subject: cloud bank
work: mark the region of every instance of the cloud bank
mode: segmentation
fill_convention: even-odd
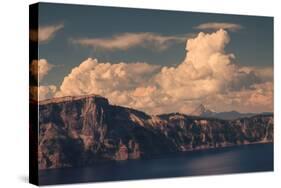
[[[42,85],[38,87],[36,86],[31,86],[30,89],[31,98],[34,100],[39,100],[39,101],[51,98],[53,98],[57,91],[57,87],[54,85]]]
[[[111,38],[86,38],[72,39],[71,41],[76,44],[79,44],[83,46],[88,46],[94,48],[108,50],[127,50],[130,48],[139,46],[144,47],[150,47],[154,48],[158,50],[162,50],[166,49],[171,45],[175,43],[181,43],[185,41],[186,41],[186,36],[166,36],[154,33],[144,32],[146,33],[124,33],[117,35],[116,35]]]
[[[37,60],[33,60],[30,66],[30,72],[37,81],[39,86],[39,87],[35,85],[31,86],[30,85],[30,90],[31,98],[35,100],[42,100],[50,98],[53,98],[57,90],[57,87],[54,85],[41,85],[41,83],[40,82],[46,77],[49,72],[49,71],[55,66],[51,64],[45,59],[41,59]]]
[[[272,81],[272,68],[243,67],[234,63],[235,55],[224,51],[226,46],[231,40],[226,30],[221,29],[217,31],[210,34],[201,32],[195,38],[187,40],[186,47],[186,56],[182,63],[175,66],[158,66],[140,62],[132,63],[122,63],[113,64],[109,62],[98,62],[98,60],[89,58],[73,69],[64,79],[61,85],[52,97],[72,95],[81,95],[95,93],[107,97],[111,103],[130,107],[138,109],[154,114],[177,112],[188,113],[192,111],[198,104],[203,103],[209,107],[218,111],[235,110],[243,112],[249,111],[253,112],[272,111],[273,84]],[[48,94],[52,93],[53,89]]]
[[[35,78],[37,78],[38,81],[41,81],[48,73],[48,72],[55,66],[51,64],[45,59],[40,59],[38,60],[34,60],[32,61],[30,69],[32,74],[33,74]]]
[[[221,22],[207,22],[209,23],[204,23],[194,27],[195,28],[201,30],[217,30],[222,29],[232,31],[236,31],[242,29],[242,26],[238,24],[233,23]]]

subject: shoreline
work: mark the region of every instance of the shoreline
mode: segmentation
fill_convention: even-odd
[[[39,172],[43,172],[47,171],[58,170],[77,169],[81,168],[98,166],[106,164],[120,163],[136,161],[144,161],[152,159],[155,159],[166,158],[167,156],[172,157],[178,156],[180,155],[200,152],[205,151],[213,151],[218,150],[229,149],[244,146],[254,145],[269,144],[274,144],[274,142],[268,141],[264,142],[254,142],[250,143],[233,145],[229,146],[218,147],[202,148],[184,151],[172,152],[168,153],[164,153],[160,155],[157,155],[149,157],[140,158],[136,159],[120,160],[102,160],[95,163],[96,164],[81,166],[69,167],[55,168],[43,169],[39,169]]]
[[[254,142],[242,144],[231,145],[218,147],[200,148],[196,149],[192,149],[184,151],[172,152],[159,155],[156,156],[156,155],[152,157],[148,157],[136,159],[132,159],[124,160],[122,161],[126,161],[143,160],[147,160],[159,158],[164,158],[163,155],[170,156],[174,156],[182,154],[193,153],[205,151],[211,151],[218,150],[229,149],[238,147],[254,145],[270,144],[274,144],[274,142],[272,141],[265,141],[261,142],[261,141],[259,142]],[[123,162],[121,161],[113,160],[116,162]]]
[[[213,147],[200,148],[190,149],[183,151],[178,151],[181,152],[191,152],[196,151],[209,150],[216,149],[225,148],[229,148],[239,146],[245,146],[249,145],[262,144],[268,144],[272,143],[272,144],[275,142],[271,141],[259,141],[255,142],[252,142],[240,144],[233,144],[233,145],[231,144],[223,146],[215,147],[211,146]]]

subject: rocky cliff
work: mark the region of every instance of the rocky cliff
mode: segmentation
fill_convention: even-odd
[[[200,149],[209,148],[220,147],[258,142],[273,142],[273,115],[271,114],[254,116],[249,118],[243,118],[229,121],[225,120],[189,116],[177,113],[152,116],[140,111],[124,107],[111,105],[106,98],[95,95],[75,97],[66,97],[39,102],[39,138],[38,151],[39,169],[43,169],[80,166],[90,165],[100,161],[109,160],[123,160],[145,158],[164,155],[168,153]]]

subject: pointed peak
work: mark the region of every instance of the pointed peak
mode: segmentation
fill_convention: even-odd
[[[204,109],[206,109],[204,105],[201,103],[198,107],[198,108],[206,110]]]
[[[197,116],[203,115],[205,113],[212,113],[213,111],[206,108],[204,104],[201,103],[201,104],[196,107],[195,110],[190,113],[190,115]]]

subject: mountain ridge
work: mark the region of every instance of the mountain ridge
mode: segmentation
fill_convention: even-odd
[[[190,116],[208,117],[213,118],[223,119],[230,120],[234,120],[235,118],[248,117],[261,114],[273,114],[273,112],[249,113],[251,112],[243,113],[233,110],[229,111],[217,112],[211,109],[205,107],[205,105],[201,103],[201,104],[196,107],[192,112],[185,114],[187,113],[172,112],[167,114],[174,114],[178,113],[179,114],[184,114]],[[54,103],[67,102],[88,98],[95,97],[103,99],[109,102],[107,98],[97,94],[87,94],[89,95],[69,96],[65,96],[42,100],[40,101],[34,101],[41,105]],[[224,118],[225,114],[235,114],[236,116],[228,118]],[[122,106],[122,107],[142,112],[147,114],[147,113],[130,107],[126,107]],[[153,116],[160,116],[164,114],[162,114],[157,114]],[[114,106],[120,106],[118,105],[110,104]],[[163,113],[166,114],[168,113]]]
[[[111,105],[106,98],[95,95],[81,97],[56,99],[38,105],[39,111],[39,142],[38,151],[39,169],[59,168],[68,167],[85,166],[93,164],[99,161],[116,160],[124,160],[146,158],[159,155],[164,156],[169,153],[211,148],[232,146],[237,145],[260,142],[273,142],[273,115],[260,115],[233,120],[225,120],[193,116],[177,113],[157,115],[150,115],[138,110],[120,106]]]
[[[242,113],[234,110],[222,112],[217,112],[213,110],[211,110],[207,108],[202,104],[201,104],[190,113],[190,115],[198,116],[203,117],[210,117],[227,120],[232,120],[244,117],[250,117],[259,114],[264,114],[269,112],[255,113]]]

